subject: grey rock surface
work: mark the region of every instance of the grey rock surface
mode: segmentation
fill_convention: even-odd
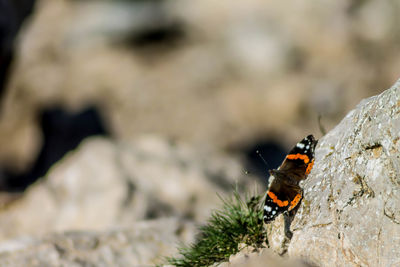
[[[74,151],[68,154],[52,168],[43,180],[33,185],[18,199],[10,203],[0,211],[0,241],[21,236],[41,236],[46,233],[76,230],[95,230],[100,231],[119,226],[128,226],[139,220],[175,216],[203,222],[209,215],[212,209],[218,207],[220,200],[217,195],[232,192],[236,184],[239,188],[254,188],[257,182],[251,175],[245,175],[241,165],[237,159],[219,154],[203,153],[181,144],[173,143],[154,136],[145,136],[132,143],[115,142],[105,138],[92,138],[85,141]]]
[[[272,225],[272,230],[279,234],[272,235],[270,244],[278,252],[283,252],[287,248],[289,257],[304,258],[320,266],[400,266],[400,260],[400,79],[394,86],[381,94],[364,100],[341,121],[336,127],[320,140],[316,150],[316,158],[314,168],[303,186],[305,191],[303,202],[291,226],[293,237],[288,241],[282,237],[282,217]]]
[[[229,262],[223,263],[217,266],[222,267],[266,267],[264,266],[273,267],[312,267],[306,263],[300,260],[288,259],[284,259],[280,257],[268,249],[264,249],[261,251],[255,251],[251,248],[245,248],[235,255],[229,258]]]
[[[118,267],[135,266],[149,266],[163,262],[163,257],[171,255],[176,252],[176,247],[179,242],[192,242],[194,237],[194,227],[193,223],[183,221],[175,219],[158,219],[160,220],[148,221],[133,224],[128,228],[117,228],[110,230],[100,232],[88,231],[81,231],[51,234],[47,234],[39,238],[23,238],[2,242],[0,245],[0,266],[17,267],[25,266],[34,267],[59,267],[63,266],[74,267],[88,266],[105,267],[114,266]]]

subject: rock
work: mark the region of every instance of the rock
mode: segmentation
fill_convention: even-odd
[[[271,267],[288,267],[292,266],[301,267],[312,267],[306,263],[299,260],[288,259],[284,259],[278,256],[268,249],[264,249],[261,251],[255,251],[251,248],[245,248],[237,254],[231,257],[228,262],[223,263],[217,266],[222,267],[262,267],[266,266]]]
[[[139,220],[171,216],[199,221],[204,221],[209,215],[212,209],[218,207],[220,203],[217,193],[222,195],[232,192],[236,183],[239,188],[252,189],[256,183],[253,177],[245,174],[237,160],[231,157],[194,150],[182,144],[171,143],[155,136],[148,136],[138,139],[135,143],[117,142],[104,138],[93,138],[83,142],[75,151],[70,153],[50,169],[44,180],[35,184],[18,200],[8,204],[0,213],[0,240],[23,236],[40,236],[47,233],[74,230],[103,230],[118,226],[128,226]]]
[[[172,219],[161,219],[153,221],[146,221],[132,224],[129,228],[117,228],[101,232],[86,231],[59,233],[55,234],[47,234],[40,238],[23,238],[2,242],[0,245],[0,265],[12,267],[27,266],[37,267],[42,266],[115,266],[125,267],[126,266],[147,266],[162,263],[164,257],[176,252],[176,244],[179,242],[189,242],[193,241],[194,235],[194,227],[193,223],[171,218]]]
[[[267,4],[253,0],[234,4],[230,1],[223,1],[217,6],[213,0],[173,1],[71,1],[38,0],[33,16],[21,32],[9,84],[2,100],[2,115],[0,119],[0,162],[19,169],[27,168],[34,160],[40,146],[41,134],[38,127],[37,114],[46,107],[58,106],[70,111],[83,110],[89,103],[99,108],[113,136],[120,140],[132,140],[145,133],[154,133],[178,140],[219,150],[253,142],[257,138],[275,138],[285,145],[295,143],[299,136],[318,131],[317,114],[323,114],[323,124],[329,128],[334,125],[361,99],[379,92],[393,81],[398,73],[399,63],[397,27],[398,5],[394,2],[382,2],[364,1],[358,5],[346,1],[337,1],[315,5],[306,1],[299,1],[288,7],[285,3]],[[375,10],[389,10],[380,15]]]
[[[400,251],[397,246],[400,242],[400,97],[400,79],[394,86],[381,94],[364,100],[353,110],[331,131],[319,141],[316,151],[316,158],[314,168],[304,184],[305,195],[302,204],[291,226],[293,236],[289,243],[278,245],[275,241],[273,249],[278,250],[286,245],[289,257],[303,258],[312,262],[319,266],[396,266],[400,264]],[[281,220],[272,226],[276,229],[283,225]]]

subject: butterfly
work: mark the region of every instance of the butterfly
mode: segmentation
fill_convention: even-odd
[[[299,185],[299,181],[306,179],[312,168],[314,163],[314,153],[318,140],[315,139],[313,135],[309,135],[296,144],[290,151],[278,169],[271,170],[270,173],[272,179],[266,193],[264,206],[263,219],[266,224],[272,221],[280,214],[284,212],[293,210],[300,202],[303,196],[303,191]]]

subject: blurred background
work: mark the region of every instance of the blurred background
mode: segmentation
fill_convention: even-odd
[[[399,78],[400,60],[400,5],[399,1],[346,0],[313,2],[302,0],[281,3],[260,1],[168,0],[115,1],[96,0],[0,0],[0,189],[4,192],[21,192],[48,172],[51,167],[88,137],[101,135],[112,141],[131,143],[143,136],[157,136],[170,144],[183,143],[199,154],[220,153],[240,159],[242,168],[265,179],[268,170],[255,153],[259,149],[272,168],[278,166],[288,149],[307,134],[313,134],[318,138],[331,129],[364,98],[378,94],[392,85]]]

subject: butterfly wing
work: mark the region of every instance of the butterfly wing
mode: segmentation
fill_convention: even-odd
[[[318,141],[312,136],[314,135],[309,135],[295,145],[288,154],[278,170],[284,174],[288,177],[294,179],[298,182],[306,178],[313,166],[314,162],[314,152]]]
[[[309,135],[294,146],[278,169],[270,172],[273,179],[267,192],[265,198],[264,213],[263,220],[267,223],[275,219],[275,217],[287,210],[289,211],[295,208],[302,199],[302,190],[297,183],[306,178],[312,167],[314,162],[314,152],[317,141],[312,135]]]
[[[280,214],[287,210],[289,211],[296,207],[302,198],[302,189],[297,185],[292,185],[282,182],[279,172],[274,174],[275,176],[265,196],[264,213],[263,217],[265,224],[273,220]]]

